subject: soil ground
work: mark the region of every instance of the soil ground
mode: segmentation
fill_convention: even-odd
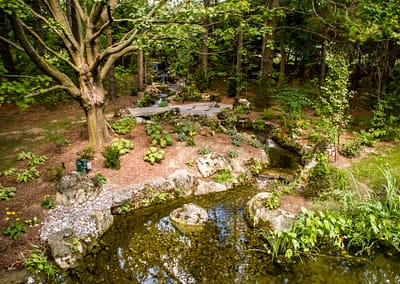
[[[88,148],[85,123],[83,113],[76,102],[71,101],[64,104],[56,111],[50,111],[40,105],[26,111],[21,110],[14,106],[3,106],[0,111],[0,153],[5,153],[0,158],[0,172],[14,165],[17,169],[28,168],[25,161],[15,161],[19,151],[32,151],[39,155],[45,155],[50,159],[43,165],[38,166],[42,176],[29,183],[15,183],[15,174],[10,177],[0,176],[0,183],[4,186],[15,186],[17,189],[15,197],[0,201],[0,231],[3,232],[8,226],[6,219],[6,212],[14,212],[22,221],[31,220],[36,216],[39,220],[38,224],[28,227],[28,231],[15,241],[3,234],[0,235],[0,275],[10,270],[21,270],[24,266],[24,259],[30,254],[31,244],[40,244],[39,235],[42,221],[49,211],[41,207],[44,195],[50,195],[55,199],[56,187],[55,183],[50,181],[48,171],[63,163],[65,167],[64,174],[76,170],[75,161],[78,157],[76,151]],[[143,155],[150,145],[150,141],[145,133],[144,125],[137,124],[129,137],[134,142],[135,148],[130,154],[121,157],[121,169],[117,171],[104,168],[104,159],[101,154],[102,149],[95,149],[95,158],[93,162],[93,174],[100,173],[107,178],[109,187],[122,187],[142,181],[155,176],[167,176],[177,169],[185,168],[194,172],[196,167],[190,168],[185,164],[190,160],[194,160],[200,155],[196,152],[202,145],[208,145],[212,151],[227,151],[234,148],[229,137],[223,134],[215,134],[205,129],[200,130],[196,137],[196,147],[185,147],[182,142],[175,142],[173,146],[166,149],[165,160],[159,164],[151,165],[143,161]],[[46,132],[50,129],[65,130],[65,138],[69,139],[70,145],[60,149],[46,138]],[[132,106],[134,97],[124,96],[115,101],[109,103],[107,109],[110,117],[115,109],[125,109]],[[300,196],[288,196],[283,199],[283,206],[292,211],[297,211],[308,201]],[[237,148],[241,155],[253,154],[261,150],[248,146]],[[344,164],[349,162],[341,157],[338,162]],[[225,98],[224,103],[233,103]]]

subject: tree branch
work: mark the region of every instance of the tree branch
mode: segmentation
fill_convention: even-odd
[[[35,32],[22,21],[21,20],[21,25],[26,29],[27,29],[32,36],[48,51],[52,54],[59,59],[63,61],[67,64],[73,69],[78,72],[79,70],[73,63],[65,58],[63,58],[60,54],[49,47],[36,32]]]
[[[20,51],[25,52],[25,50],[21,47],[15,43],[7,39],[0,35],[0,39],[5,42],[12,46]]]
[[[46,62],[38,53],[34,47],[30,43],[24,31],[19,18],[18,18],[14,12],[9,18],[15,34],[22,46],[29,56],[38,66],[42,70],[62,85],[66,87],[64,88],[74,97],[80,97],[80,93],[79,90],[68,76],[61,72],[51,65]]]
[[[28,98],[44,94],[55,90],[60,89],[67,90],[68,92],[68,88],[62,85],[56,85],[49,88],[40,90],[39,92],[29,94],[25,96],[24,97],[24,98]]]

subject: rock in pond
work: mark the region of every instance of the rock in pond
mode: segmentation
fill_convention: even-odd
[[[204,226],[208,220],[208,215],[207,211],[203,208],[199,206],[192,203],[188,203],[179,208],[172,211],[169,216],[170,220],[175,227],[181,232],[188,233],[202,230]]]
[[[252,227],[257,228],[265,228],[271,230],[279,230],[284,231],[288,230],[292,227],[294,222],[295,216],[294,214],[279,208],[272,210],[266,209],[266,202],[273,194],[269,192],[261,192],[256,195],[247,203],[245,215],[248,222]]]

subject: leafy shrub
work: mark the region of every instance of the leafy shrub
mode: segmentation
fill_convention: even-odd
[[[37,156],[35,153],[31,152],[25,152],[23,151],[19,153],[17,159],[20,160],[28,160],[28,164],[29,166],[33,166],[37,165],[42,164],[48,160],[48,157],[43,155],[44,156]]]
[[[35,166],[33,166],[29,169],[26,169],[21,171],[17,174],[16,181],[19,183],[26,183],[31,181],[35,178],[40,176],[40,172],[37,170]]]
[[[9,176],[16,172],[18,170],[14,167],[11,167],[7,169],[2,172],[3,175],[5,176]]]
[[[56,167],[52,168],[47,168],[46,176],[49,181],[52,182],[56,182],[60,181],[64,173],[64,169],[62,165],[57,165]]]
[[[231,181],[233,178],[230,170],[228,169],[221,169],[214,177],[214,179],[216,182],[223,183]]]
[[[257,118],[253,123],[253,129],[256,131],[264,131],[265,129],[265,123],[264,119],[260,118]]]
[[[133,150],[134,146],[133,142],[127,139],[123,138],[114,138],[111,143],[110,146],[115,148],[118,149],[119,153],[119,155],[123,155],[129,153],[132,148]]]
[[[13,212],[7,211],[6,214],[7,215],[6,220],[9,224],[7,228],[3,231],[3,234],[7,235],[13,240],[20,238],[21,234],[27,232],[27,229],[20,220],[20,219],[16,214],[16,212]]]
[[[166,100],[162,100],[158,105],[158,107],[164,107],[168,106],[168,101]]]
[[[377,138],[388,141],[391,141],[400,139],[400,114],[399,116],[400,104],[398,98],[398,94],[394,93],[390,94],[387,94],[379,99],[373,112],[373,117],[371,121],[372,128],[371,132],[375,133]]]
[[[50,142],[53,142],[56,146],[57,150],[60,151],[62,147],[68,146],[70,143],[70,141],[64,137],[64,132],[60,130],[50,130],[48,131],[47,132],[47,136]]]
[[[203,92],[207,89],[208,85],[208,81],[206,77],[205,79],[204,72],[202,69],[199,69],[193,74],[192,75],[193,80],[195,81],[196,85],[200,92]]]
[[[262,147],[262,143],[257,139],[252,139],[249,141],[249,145],[255,148],[260,148]]]
[[[348,139],[340,146],[339,151],[340,154],[348,158],[358,157],[360,154],[362,147],[361,142],[357,139]]]
[[[107,182],[107,178],[100,173],[97,173],[95,176],[96,181],[100,184],[106,184]]]
[[[77,151],[76,154],[81,158],[89,160],[93,160],[94,158],[94,149],[92,147],[88,147],[82,150]]]
[[[46,209],[53,209],[55,206],[55,204],[51,196],[49,195],[45,195],[42,200],[41,206]]]
[[[307,197],[322,197],[326,194],[332,191],[334,186],[334,171],[333,167],[329,165],[327,161],[323,160],[318,162],[318,164],[312,169],[310,174],[308,178],[307,184],[304,192]]]
[[[48,279],[54,279],[59,272],[58,268],[50,264],[49,264],[44,252],[36,245],[32,245],[33,250],[31,252],[29,256],[25,259],[26,270],[31,272],[38,273],[45,273]]]
[[[119,170],[121,166],[120,163],[120,149],[114,146],[110,145],[106,147],[102,153],[105,159],[105,167],[117,170]]]
[[[202,155],[206,155],[210,153],[211,151],[207,145],[203,146],[201,146],[198,150],[198,154]]]
[[[153,165],[155,163],[159,163],[163,160],[165,152],[164,150],[158,150],[157,147],[150,147],[149,150],[146,151],[144,157],[144,161],[146,161]]]
[[[277,189],[272,191],[272,193],[271,197],[267,200],[265,205],[268,210],[272,210],[277,208],[280,207],[281,203],[280,196],[281,198],[281,193],[280,188]]]
[[[160,145],[160,147],[164,148],[170,145],[172,145],[173,141],[173,139],[169,132],[162,127],[161,125],[157,124],[147,124],[146,127],[146,132],[149,137],[150,135],[152,145],[155,146]]]
[[[144,93],[143,97],[135,104],[139,107],[144,107],[151,106],[153,103],[154,105],[155,99],[148,93]]]
[[[227,153],[230,158],[237,158],[239,155],[238,151],[233,149],[234,150],[229,150]]]
[[[11,197],[13,197],[15,196],[16,188],[14,187],[3,187],[0,183],[0,200],[7,200]]]
[[[111,127],[117,134],[121,134],[122,135],[130,133],[133,127],[135,127],[136,123],[136,118],[134,117],[127,116],[117,120],[110,120],[109,123]]]

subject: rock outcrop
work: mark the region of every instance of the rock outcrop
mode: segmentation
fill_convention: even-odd
[[[191,232],[196,231],[202,230],[204,226],[208,220],[208,215],[207,211],[203,208],[199,206],[192,203],[188,203],[179,208],[175,209],[170,213],[169,217],[172,223],[176,226],[179,231],[187,233]]]
[[[279,230],[284,231],[289,229],[292,227],[295,217],[295,215],[287,211],[285,211],[279,208],[272,210],[266,209],[266,203],[268,199],[272,197],[272,193],[268,192],[261,192],[254,196],[247,204],[245,214],[247,220],[250,225],[255,228],[265,228],[271,230]]]

